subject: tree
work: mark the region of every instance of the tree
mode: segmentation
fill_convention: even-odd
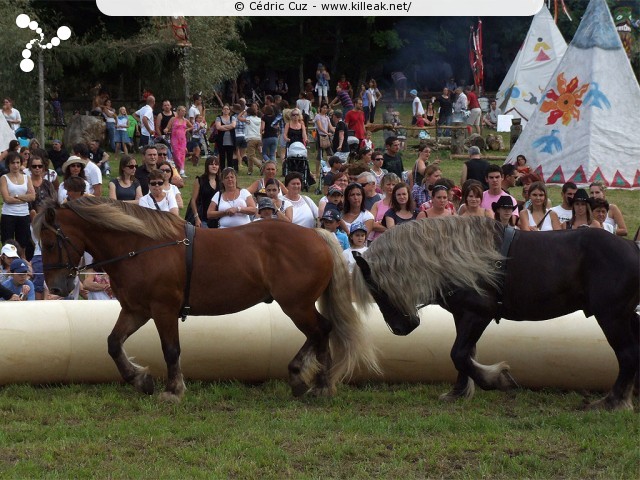
[[[184,76],[188,91],[200,91],[207,96],[211,96],[220,89],[222,84],[226,81],[235,79],[246,66],[240,51],[242,44],[238,26],[242,20],[237,17],[187,17],[188,35],[192,47],[175,47],[180,53],[180,66]]]
[[[3,87],[3,96],[8,96],[12,98],[16,107],[20,110],[25,125],[34,124],[37,117],[36,113],[38,109],[37,86],[37,76],[36,72],[25,73],[19,67],[27,43],[37,35],[31,29],[19,29],[16,24],[16,19],[19,14],[27,14],[31,19],[36,18],[36,13],[31,9],[28,0],[16,0],[11,2],[0,2],[0,43],[2,47],[0,51],[0,61],[4,67],[0,69],[0,83]],[[33,49],[34,62],[37,54],[37,49]]]

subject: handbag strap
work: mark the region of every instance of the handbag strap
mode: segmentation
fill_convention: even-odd
[[[551,210],[547,210],[547,211],[541,220],[537,225],[537,228],[540,229],[546,218],[549,214]]]

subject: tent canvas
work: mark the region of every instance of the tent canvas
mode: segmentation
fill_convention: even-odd
[[[640,188],[640,137],[635,130],[640,121],[640,88],[615,27],[605,0],[591,0],[582,20],[560,64],[552,76],[543,99],[508,156],[506,163],[515,163],[517,155],[525,155],[530,166],[548,183],[561,184],[570,181],[583,185],[599,180],[614,188]]]
[[[509,114],[522,119],[522,126],[526,125],[538,104],[552,75],[559,63],[567,48],[566,42],[557,27],[547,7],[543,4],[542,8],[533,18],[530,28],[518,53],[500,87],[496,96],[497,105],[503,114]]]
[[[15,137],[14,131],[9,125],[7,121],[4,116],[5,115],[0,115],[0,151],[3,151],[7,149],[11,140],[16,140],[16,135]]]

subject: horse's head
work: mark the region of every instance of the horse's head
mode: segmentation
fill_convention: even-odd
[[[365,281],[385,320],[392,332],[396,335],[405,336],[412,332],[420,323],[420,319],[417,312],[410,314],[406,314],[398,310],[391,302],[386,292],[382,291],[372,277],[370,266],[362,256],[354,254],[355,260],[363,275]]]
[[[39,234],[45,278],[50,293],[63,297],[69,295],[75,287],[75,280],[84,249],[84,243],[77,238],[73,238],[75,230],[70,222],[64,225],[57,211],[57,207],[52,204],[46,204],[39,214],[38,225]]]

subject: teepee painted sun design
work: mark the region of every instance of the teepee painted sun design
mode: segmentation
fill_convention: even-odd
[[[557,85],[558,93],[553,89],[549,90],[546,95],[546,99],[541,106],[541,111],[545,113],[550,113],[547,119],[547,125],[555,124],[560,119],[562,119],[562,124],[567,126],[574,118],[577,122],[580,118],[580,112],[579,108],[582,104],[582,98],[589,88],[589,83],[585,83],[579,86],[579,80],[577,76],[572,79],[567,85],[563,72],[557,76]]]

